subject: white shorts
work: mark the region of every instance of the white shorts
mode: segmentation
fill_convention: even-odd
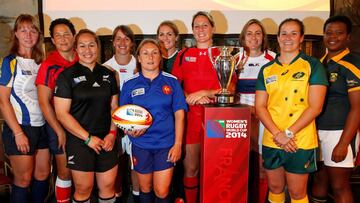
[[[126,152],[130,157],[131,164],[130,168],[133,169],[133,165],[132,152],[132,144],[128,136],[129,135],[125,135],[121,138],[121,142],[122,154],[124,154]]]
[[[342,161],[337,163],[331,160],[333,150],[338,143],[340,139],[342,134],[342,130],[318,130],[318,134],[320,147],[320,157],[321,161],[324,161],[324,165],[332,167],[337,167],[350,168],[354,167],[354,162],[353,151],[350,144],[348,147],[348,152],[346,158]]]

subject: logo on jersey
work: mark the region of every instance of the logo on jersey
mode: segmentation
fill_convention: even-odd
[[[203,52],[199,52],[199,56],[206,56],[207,55],[207,51],[201,51]]]
[[[131,92],[131,96],[133,97],[145,94],[145,89],[143,88],[140,88],[136,89]]]
[[[346,82],[347,82],[347,86],[350,87],[354,87],[358,85],[358,82],[354,79],[349,80],[351,79],[347,79]]]
[[[24,75],[32,75],[32,72],[29,70],[21,70],[23,76]]]
[[[188,62],[196,62],[196,57],[185,57],[185,61]]]
[[[73,160],[74,159],[74,155],[70,156],[68,158],[68,164],[75,164]]]
[[[268,78],[265,79],[266,86],[267,85],[277,81],[277,76],[275,75],[271,75],[273,76],[269,76]]]
[[[172,93],[172,90],[170,86],[166,85],[165,84],[162,88],[163,93],[166,95],[168,95]]]
[[[299,79],[303,77],[304,75],[305,77],[305,73],[303,72],[299,72],[295,73],[291,76],[295,79]]]
[[[248,120],[207,120],[206,125],[206,135],[210,138],[246,138],[247,136],[247,128]]]
[[[105,81],[109,83],[110,83],[109,77],[111,76],[109,75],[103,75],[103,81]]]
[[[74,83],[77,84],[81,82],[86,81],[86,77],[84,76],[78,76],[80,77],[73,78]]]
[[[287,74],[289,71],[290,70],[287,70],[282,73],[281,74],[282,76]]]
[[[127,73],[127,69],[125,68],[120,68],[119,71],[121,73]]]
[[[97,82],[93,82],[95,83],[91,86],[94,87],[100,87],[100,86]]]
[[[337,80],[338,74],[336,73],[330,73],[329,80],[331,82],[335,82]]]

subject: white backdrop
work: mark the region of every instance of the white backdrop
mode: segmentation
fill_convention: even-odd
[[[164,20],[171,20],[175,22],[179,28],[181,33],[191,33],[191,21],[193,14],[200,10],[208,11],[213,15],[216,25],[216,33],[226,34],[237,33],[241,31],[242,27],[249,19],[254,18],[261,20],[264,24],[268,33],[272,34],[276,33],[277,27],[280,22],[286,18],[293,17],[303,20],[306,27],[306,34],[322,35],[322,25],[329,15],[330,5],[328,0],[220,0],[132,0],[44,0],[43,7],[45,31],[45,36],[49,36],[48,29],[51,20],[61,17],[69,18],[73,22],[78,30],[82,28],[88,28],[96,32],[100,35],[107,35],[112,33],[112,29],[120,24],[129,25],[136,34],[155,34],[158,24]]]

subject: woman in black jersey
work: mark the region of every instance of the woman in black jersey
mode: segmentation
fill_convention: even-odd
[[[73,198],[73,202],[90,202],[90,197],[95,178],[97,182],[99,202],[115,202],[115,196],[114,184],[117,171],[117,151],[114,145],[116,134],[116,127],[111,121],[111,113],[118,105],[118,90],[114,72],[97,63],[99,51],[99,43],[96,34],[90,30],[84,29],[79,32],[75,39],[76,50],[79,56],[79,62],[75,64],[61,73],[58,78],[56,87],[54,100],[57,117],[66,130],[67,136],[66,149],[68,162],[67,166],[71,171],[75,187],[75,192]]]

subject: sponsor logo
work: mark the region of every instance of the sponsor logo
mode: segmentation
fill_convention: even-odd
[[[349,87],[353,87],[357,86],[358,82],[354,79],[349,80],[351,79],[347,79],[346,82],[347,82],[347,86]]]
[[[167,85],[164,85],[162,88],[163,93],[166,95],[168,95],[172,93],[171,87]]]
[[[247,66],[252,67],[259,67],[260,66],[259,63],[249,63],[249,65]]]
[[[199,56],[206,56],[207,54],[207,52],[205,51],[201,52],[199,52]]]
[[[86,77],[84,76],[78,76],[80,77],[73,78],[74,83],[77,84],[81,82],[86,81]]]
[[[21,70],[22,75],[32,75],[32,72],[29,70]]]
[[[93,82],[95,83],[91,86],[94,87],[100,87],[100,86],[97,82]]]
[[[287,74],[289,71],[290,70],[287,70],[282,73],[281,74],[282,76]]]
[[[145,89],[143,88],[140,88],[136,89],[131,92],[131,96],[133,97],[145,94]]]
[[[246,138],[247,136],[247,128],[248,120],[207,120],[206,125],[206,135],[210,138],[223,138],[227,139],[242,138]]]
[[[143,111],[139,109],[127,108],[126,115],[131,116],[139,117],[143,117]]]
[[[188,62],[196,62],[196,60],[197,62],[196,57],[185,57],[185,61]]]
[[[277,81],[277,76],[276,75],[272,75],[272,76],[267,77],[265,80],[266,85],[269,84],[270,84]]]
[[[121,73],[127,73],[127,69],[125,68],[120,68],[119,71]]]
[[[110,83],[109,77],[111,76],[108,75],[104,75],[103,77],[103,81]]]
[[[296,73],[295,73],[291,76],[295,79],[299,79],[301,78],[306,74],[304,72],[298,72]]]

